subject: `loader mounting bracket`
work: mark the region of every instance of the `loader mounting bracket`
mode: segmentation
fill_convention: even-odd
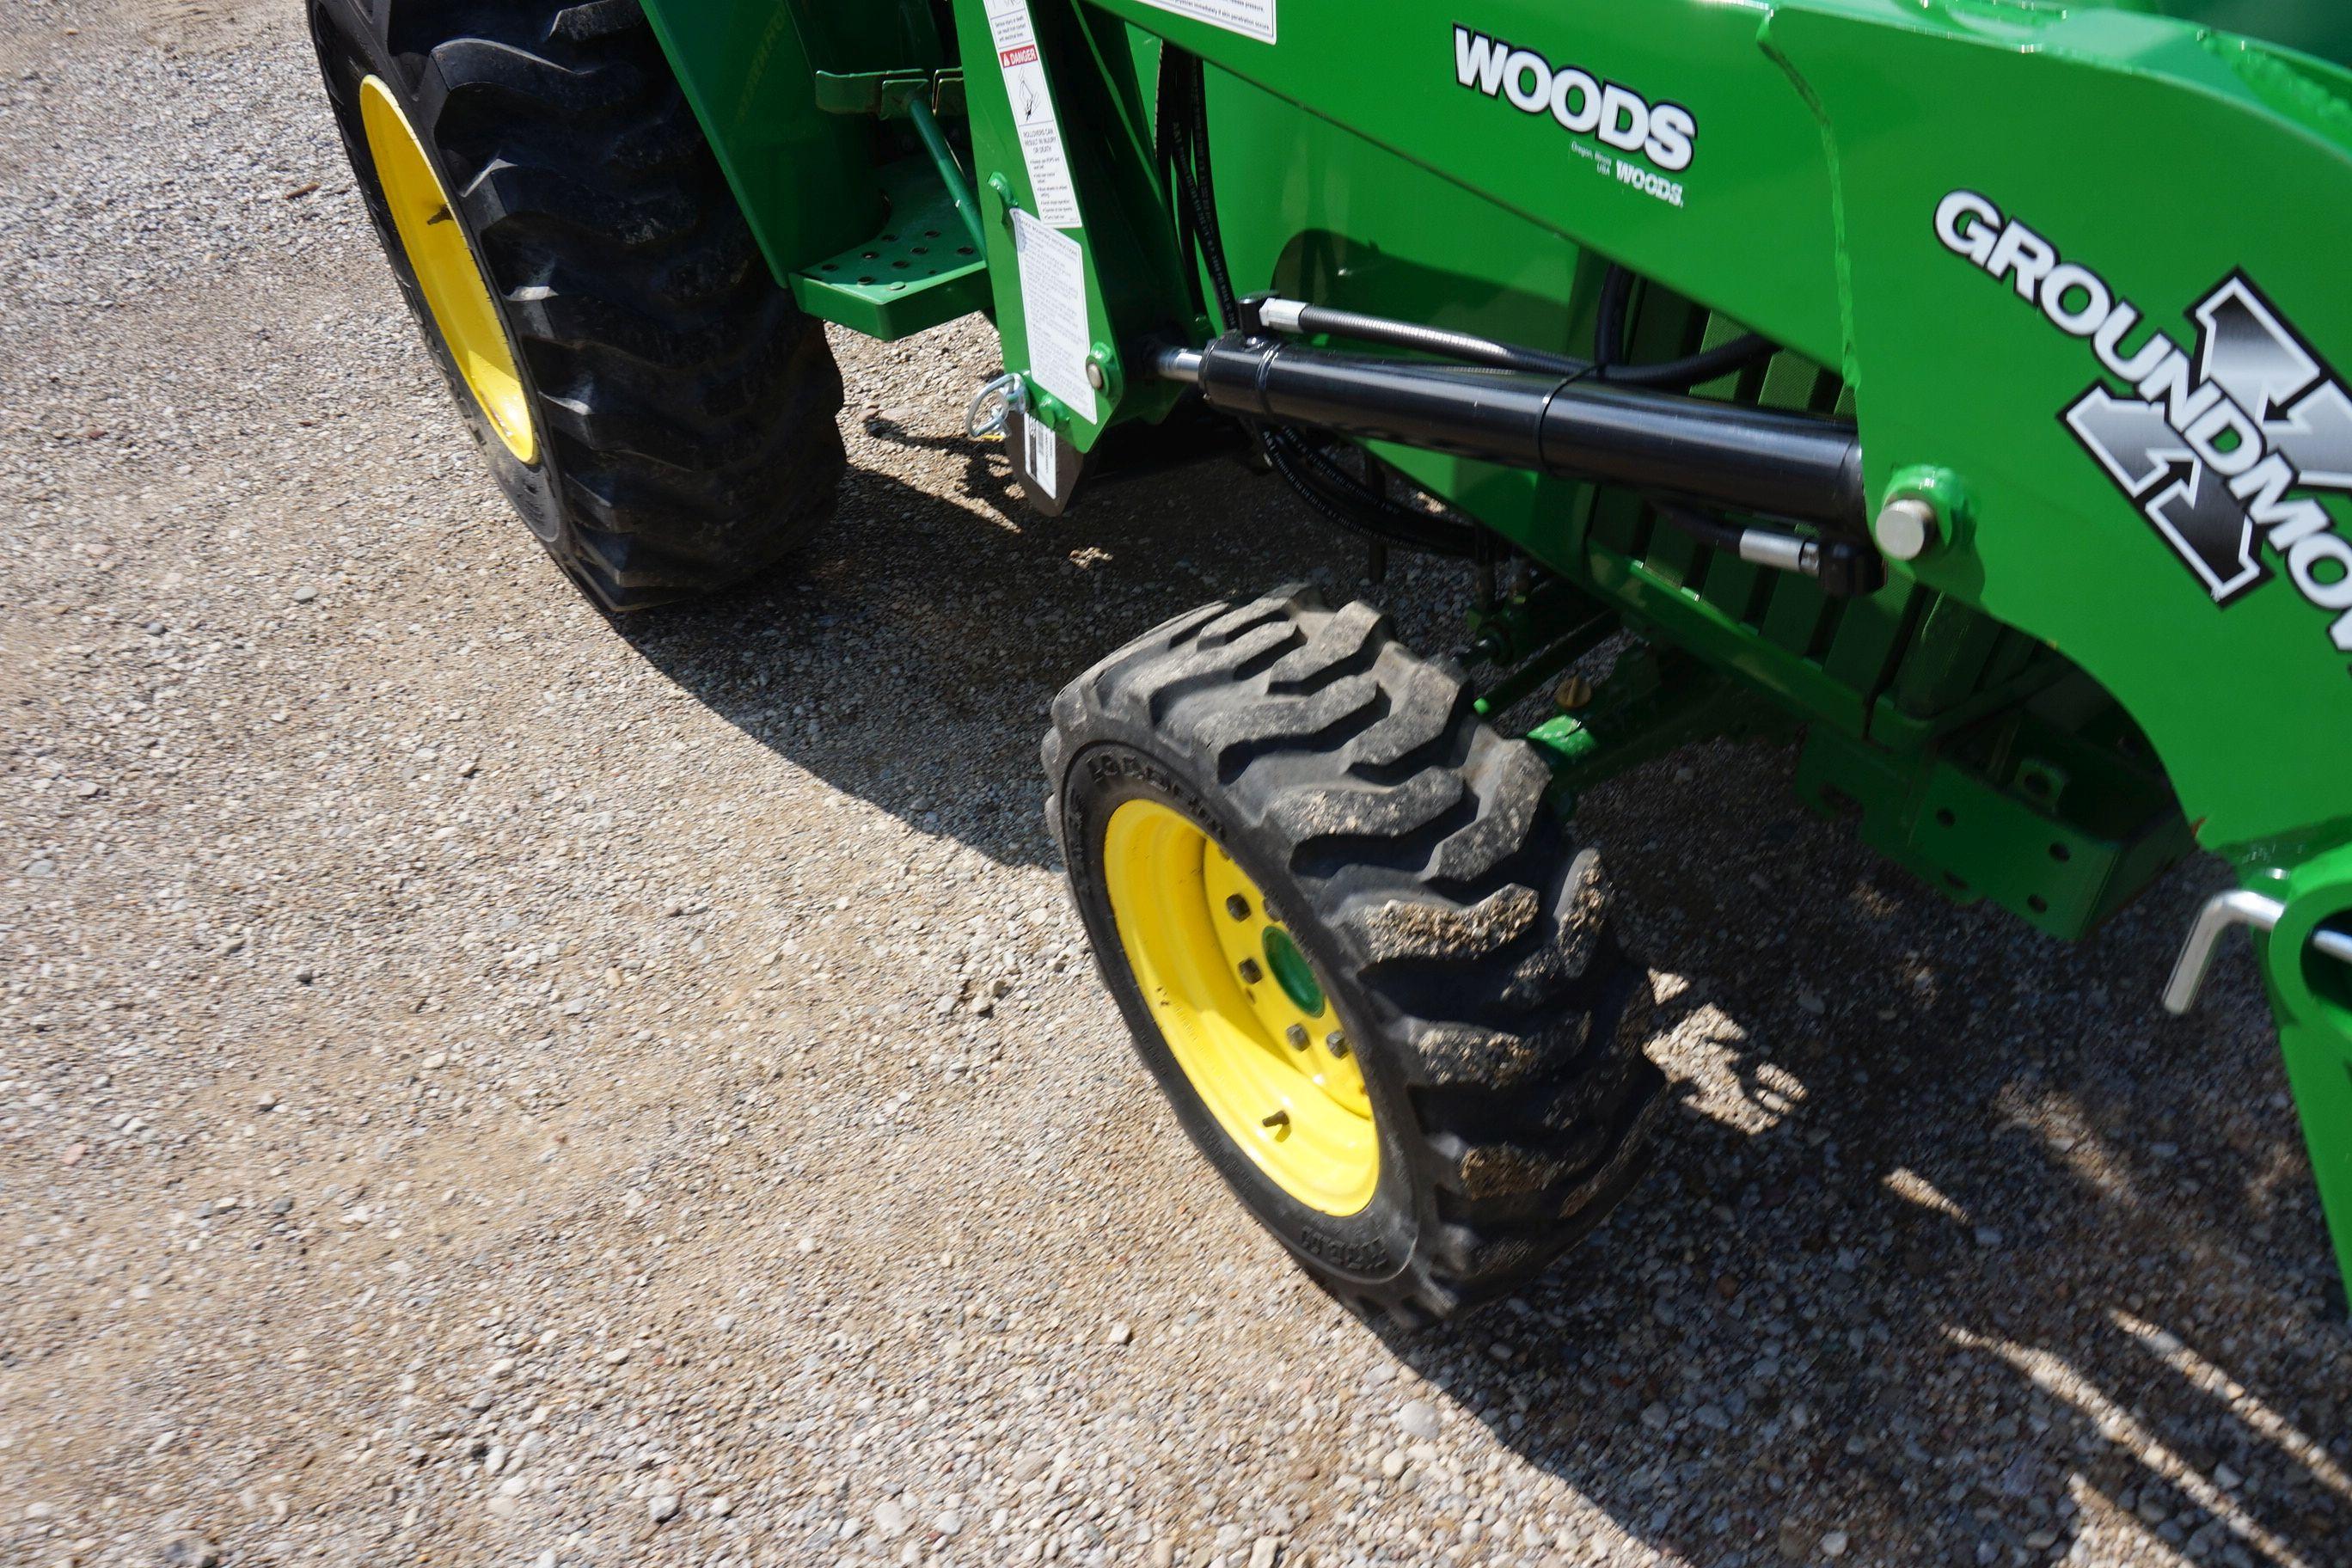
[[[816,106],[825,113],[845,116],[865,116],[888,121],[912,118],[912,105],[920,102],[940,118],[961,118],[966,112],[964,78],[961,69],[904,69],[856,73],[814,72]]]
[[[2053,710],[2067,695],[2063,689],[1939,742],[1924,757],[1897,755],[1822,725],[1812,729],[1798,763],[1797,794],[1820,816],[1853,819],[1861,839],[1958,904],[1989,899],[2047,934],[2073,941],[2096,929],[2194,847],[2189,826],[2162,776],[2053,721]]]

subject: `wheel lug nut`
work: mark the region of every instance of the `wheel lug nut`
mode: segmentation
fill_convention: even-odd
[[[1349,1055],[1349,1047],[1343,1033],[1338,1030],[1334,1030],[1326,1035],[1325,1045],[1334,1058],[1343,1058]]]
[[[1309,1044],[1309,1036],[1304,1026],[1294,1022],[1286,1029],[1286,1037],[1290,1046],[1297,1050],[1306,1050]]]
[[[1248,920],[1250,911],[1248,902],[1241,894],[1228,895],[1223,905],[1230,917],[1237,921]]]
[[[1264,979],[1264,971],[1255,959],[1244,958],[1237,966],[1240,978],[1245,985],[1255,985]]]

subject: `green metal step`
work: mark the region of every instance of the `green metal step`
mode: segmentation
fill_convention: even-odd
[[[881,174],[889,209],[886,226],[875,237],[797,272],[791,280],[797,303],[810,314],[877,339],[896,341],[989,306],[986,259],[979,254],[940,174],[928,157],[918,155],[889,165]]]

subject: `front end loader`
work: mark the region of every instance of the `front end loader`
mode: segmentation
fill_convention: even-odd
[[[2352,353],[2352,24],[2334,6],[2194,0],[1480,0],[1474,5],[1278,0],[311,0],[325,87],[395,274],[492,469],[555,562],[607,608],[627,612],[726,585],[783,562],[826,511],[844,461],[824,324],[892,340],[980,311],[1001,334],[1003,374],[974,392],[972,435],[1002,439],[1026,502],[1059,515],[1123,469],[1239,452],[1377,563],[1399,549],[1462,559],[1475,584],[1460,660],[1412,650],[1376,606],[1293,589],[1201,607],[1109,652],[1053,703],[1049,816],[1108,991],[1200,1152],[1317,1278],[1361,1310],[1441,1318],[1540,1270],[1637,1181],[1662,1080],[1646,1058],[1647,977],[1612,935],[1604,877],[1572,829],[1577,796],[1613,774],[1710,736],[1798,737],[1801,797],[1958,903],[1990,900],[2046,934],[2082,937],[2199,848],[2235,868],[2148,990],[2185,1013],[2233,928],[2254,942],[2339,1260],[2352,1275],[2352,386],[2332,359]]]

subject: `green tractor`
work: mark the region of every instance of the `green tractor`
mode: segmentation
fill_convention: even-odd
[[[1421,1321],[1514,1287],[1591,1226],[1639,1176],[1662,1079],[1644,1057],[1647,980],[1612,936],[1600,868],[1568,826],[1574,800],[1601,779],[1712,735],[1799,735],[1801,798],[1958,902],[1990,900],[2044,933],[2082,936],[2200,847],[2238,872],[2193,923],[2164,998],[2185,1012],[2232,926],[2252,934],[2340,1261],[2352,1261],[2352,395],[2328,353],[2352,351],[2352,19],[2326,0],[310,0],[328,95],[393,266],[491,468],[541,544],[604,606],[625,612],[720,587],[780,563],[826,514],[844,463],[826,323],[891,341],[980,311],[999,330],[1004,374],[975,391],[971,433],[1003,439],[1025,501],[1057,515],[1117,471],[1225,452],[1251,461],[1372,552],[1421,551],[1473,563],[1464,660],[1417,654],[1376,607],[1295,590],[1198,608],[1114,651],[1060,692],[1043,751],[1072,893],[1138,1047],[1208,1161],[1313,1274],[1359,1310]]]

